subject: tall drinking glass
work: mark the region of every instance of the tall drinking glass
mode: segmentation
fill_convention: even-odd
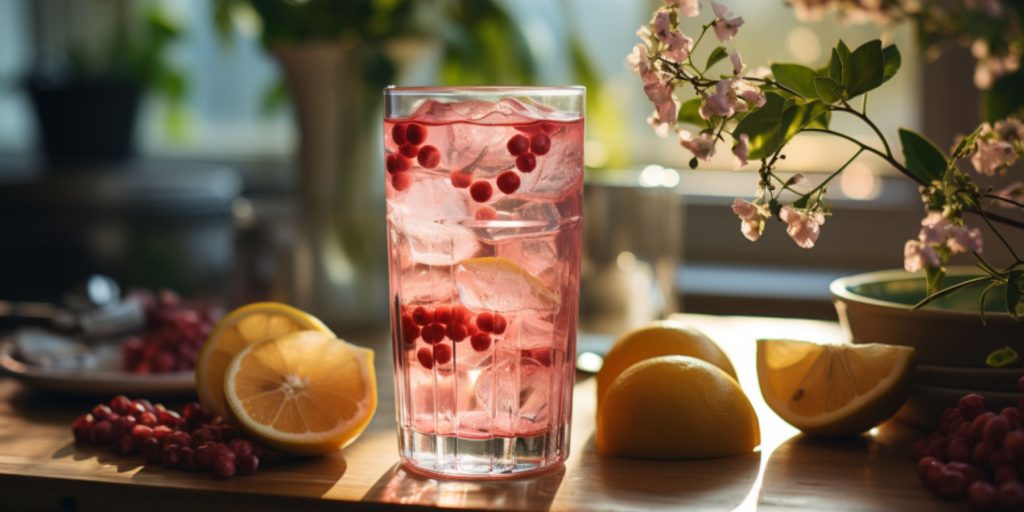
[[[579,289],[583,171],[584,89],[539,87],[393,88],[385,89],[385,123],[386,195],[396,399],[401,457],[410,469],[447,477],[500,478],[532,473],[560,465],[568,455]]]

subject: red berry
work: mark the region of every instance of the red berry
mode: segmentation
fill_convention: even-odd
[[[468,335],[468,330],[465,324],[453,321],[452,323],[448,325],[446,333],[448,338],[455,342],[460,342],[466,339]]]
[[[426,139],[427,135],[427,131],[424,126],[417,124],[409,124],[406,129],[406,138],[408,143],[417,146],[421,145]]]
[[[113,438],[113,424],[107,420],[100,420],[93,425],[91,431],[91,443],[97,445],[102,445],[109,444]]]
[[[99,404],[94,407],[91,412],[93,418],[97,421],[109,419],[113,413],[112,409],[107,405],[103,404]]]
[[[1015,407],[1005,407],[999,414],[1003,416],[1009,420],[1011,429],[1014,429],[1020,426],[1020,409]]]
[[[986,441],[982,441],[975,445],[973,452],[973,460],[976,464],[983,465],[988,464],[992,454],[992,448]]]
[[[415,345],[416,340],[421,336],[421,329],[417,325],[413,324],[403,328],[402,333],[403,340],[406,344],[411,345]]]
[[[421,329],[421,336],[424,342],[431,344],[435,344],[443,340],[445,337],[447,329],[441,323],[433,323]]]
[[[991,412],[986,412],[981,414],[972,420],[969,432],[969,437],[976,441],[981,440],[983,436],[983,430],[989,420],[995,416],[995,414]]]
[[[1015,510],[1024,505],[1024,486],[1019,482],[1014,481],[1001,484],[996,488],[996,501],[1002,507],[1008,509]]]
[[[191,435],[192,443],[193,446],[200,446],[206,443],[215,441],[215,436],[213,432],[208,428],[199,428],[194,431]]]
[[[530,140],[522,134],[517,134],[511,137],[507,143],[507,148],[510,154],[514,156],[519,156],[527,152],[530,147]]]
[[[91,431],[94,424],[94,420],[92,414],[86,414],[75,419],[72,425],[72,430],[76,443],[86,443],[91,442]]]
[[[962,497],[966,491],[967,482],[965,476],[958,472],[946,470],[942,474],[937,484],[933,488],[934,493],[940,497],[946,499],[958,499]]]
[[[255,473],[259,466],[259,459],[255,454],[250,454],[239,458],[237,461],[237,470],[239,474],[247,476]]]
[[[121,435],[114,440],[112,444],[112,449],[116,454],[125,455],[134,453],[136,448],[136,441],[130,432]]]
[[[147,439],[153,436],[153,429],[145,425],[139,424],[132,427],[131,434],[140,445]]]
[[[488,312],[482,312],[477,316],[476,321],[476,325],[481,331],[486,332],[492,332],[494,328],[495,314]]]
[[[944,410],[940,418],[940,429],[944,435],[949,435],[953,430],[956,422],[962,420],[963,418],[957,408],[949,408]]]
[[[410,144],[404,144],[399,147],[399,154],[404,157],[409,159],[416,158],[418,154],[418,147],[414,145]]]
[[[145,412],[154,412],[155,410],[154,406],[149,400],[143,399],[137,399],[133,401],[134,406],[141,408]]]
[[[236,467],[234,458],[224,457],[217,457],[213,463],[214,474],[219,478],[226,479],[233,477],[236,473]]]
[[[149,437],[144,440],[141,445],[141,451],[144,457],[147,462],[157,462],[160,460],[161,448],[161,443],[156,437]]]
[[[521,172],[528,173],[533,171],[536,167],[536,157],[533,155],[528,153],[518,156],[516,160],[516,166]]]
[[[988,421],[982,432],[984,440],[994,447],[998,447],[1002,445],[1003,440],[1009,430],[1010,426],[1009,420],[1003,416],[995,416]]]
[[[445,364],[451,361],[453,352],[451,346],[446,344],[438,344],[433,346],[433,353],[434,359],[437,364]]]
[[[450,174],[450,180],[453,186],[460,189],[467,188],[471,185],[472,181],[472,175],[473,174],[457,170],[453,170]]]
[[[998,485],[1009,482],[1014,482],[1018,480],[1016,470],[1010,464],[1005,464],[996,468],[996,469],[993,473],[993,480],[996,485]]]
[[[139,415],[138,420],[139,424],[151,427],[155,427],[159,423],[156,415],[152,412],[147,411]]]
[[[406,137],[406,126],[402,124],[395,124],[391,130],[391,135],[393,143],[397,145],[405,144],[407,142]]]
[[[183,431],[174,431],[167,437],[166,444],[173,444],[181,446],[191,446],[191,436],[187,433]]]
[[[236,456],[241,457],[252,454],[252,446],[251,442],[245,439],[237,438],[231,441],[228,445],[236,455]]]
[[[1007,433],[1003,441],[1003,448],[1007,458],[1011,461],[1021,463],[1019,462],[1024,462],[1024,431],[1014,430]]]
[[[214,448],[214,452],[215,458],[227,457],[233,460],[237,457],[236,453],[225,443],[217,443]]]
[[[520,183],[520,179],[517,173],[513,171],[506,171],[499,175],[496,180],[496,184],[499,190],[505,194],[511,194],[518,190]]]
[[[972,393],[964,396],[959,400],[957,408],[964,419],[971,420],[985,411],[985,402],[984,397],[978,394]]]
[[[216,453],[215,446],[216,448],[216,443],[212,442],[206,442],[198,447],[195,452],[195,460],[196,466],[202,469],[206,469],[212,466]]]
[[[493,190],[491,184],[485,181],[480,180],[473,183],[470,187],[470,194],[474,201],[483,203],[489,200],[493,194]]]
[[[493,208],[489,206],[482,206],[476,211],[474,216],[476,220],[493,220],[498,218],[498,212]]]
[[[190,447],[181,447],[179,450],[179,463],[180,467],[188,469],[194,469],[198,466],[195,460],[195,450]]]
[[[490,347],[491,343],[491,338],[489,334],[482,332],[473,335],[470,340],[472,346],[476,351],[481,352],[486,351]]]
[[[423,367],[429,370],[433,368],[433,353],[431,349],[426,347],[423,347],[418,350],[416,355],[419,362]]]
[[[419,149],[417,156],[417,160],[423,168],[430,169],[437,167],[440,162],[441,157],[440,153],[436,147],[431,145],[427,145]]]
[[[433,313],[421,306],[413,309],[412,317],[415,323],[421,326],[425,326],[431,323],[433,317]]]
[[[966,462],[972,460],[973,454],[973,448],[966,439],[958,437],[959,438],[953,438],[948,445],[947,452],[948,456],[951,461]]]
[[[452,323],[466,323],[470,321],[472,314],[468,309],[460,304],[457,304],[451,308],[451,319]]]
[[[446,324],[450,324],[452,317],[452,312],[450,307],[441,305],[435,308],[433,315],[433,320],[435,323]]]
[[[176,467],[180,464],[181,459],[179,446],[175,444],[167,444],[161,449],[160,456],[160,463],[164,466],[169,468]]]
[[[931,456],[941,460],[947,460],[947,449],[949,442],[949,438],[941,437],[931,442],[923,455],[927,456]]]
[[[392,175],[391,180],[392,187],[397,191],[403,191],[407,189],[411,186],[412,182],[412,177],[407,173],[401,173]]]
[[[919,475],[923,478],[925,478],[930,467],[936,465],[942,465],[941,461],[933,457],[924,457],[919,460],[917,467]]]
[[[937,487],[941,482],[943,475],[946,471],[944,463],[939,462],[936,464],[929,464],[925,469],[924,479],[927,486],[931,488]]]
[[[137,423],[137,419],[132,416],[122,416],[113,422],[115,437],[126,433],[130,434],[132,430]]]
[[[159,425],[153,428],[153,435],[156,439],[161,440],[173,432],[170,428],[165,425]]]
[[[121,415],[128,414],[133,402],[125,395],[121,394],[114,397],[109,404],[112,411]]]
[[[967,501],[972,509],[978,511],[988,510],[994,507],[996,503],[996,490],[991,484],[981,481],[976,481],[969,486],[967,492]]]
[[[411,167],[411,163],[409,159],[399,154],[388,154],[386,157],[386,169],[390,174],[395,174],[407,171]]]
[[[536,155],[546,155],[550,149],[551,143],[550,137],[544,134],[535,134],[530,141],[530,148],[532,153]]]
[[[507,327],[507,321],[500,313],[494,313],[493,326],[491,332],[499,335],[504,333]]]
[[[181,416],[177,412],[170,410],[163,410],[158,412],[157,417],[160,424],[165,425],[169,427],[174,428],[180,425],[182,421]]]
[[[946,465],[946,469],[959,472],[965,477],[968,485],[976,481],[986,479],[986,475],[983,470],[976,466],[961,462],[952,462]]]

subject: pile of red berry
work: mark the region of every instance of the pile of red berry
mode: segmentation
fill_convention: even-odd
[[[154,405],[144,399],[132,400],[123,395],[118,395],[107,404],[96,405],[91,412],[75,419],[71,427],[76,443],[108,446],[119,455],[141,454],[148,463],[158,463],[167,468],[209,471],[220,478],[230,478],[237,474],[252,475],[258,468],[265,451],[262,445],[241,435],[235,427],[227,423],[222,416],[206,414],[198,403],[188,403],[180,414],[159,404]]]
[[[483,312],[475,315],[462,305],[448,306],[442,305],[432,308],[418,306],[414,308],[406,308],[401,315],[399,336],[409,348],[414,348],[418,339],[430,346],[420,348],[416,354],[417,359],[424,368],[431,369],[435,364],[442,365],[448,363],[452,358],[452,347],[444,341],[449,339],[454,343],[463,342],[468,338],[473,349],[479,352],[486,351],[496,339],[495,336],[504,334],[508,325],[506,318],[499,313]]]
[[[122,367],[125,371],[142,374],[191,371],[194,367],[199,350],[209,334],[216,320],[213,311],[208,308],[197,308],[186,305],[174,292],[163,290],[155,297],[148,293],[136,292],[131,297],[142,302],[146,315],[146,322],[142,332],[138,336],[127,339],[122,346]]]
[[[1021,411],[1024,406],[1024,397],[1018,407],[1006,407],[997,414],[986,409],[984,397],[977,394],[968,394],[960,399],[957,407],[945,410],[940,418],[940,429],[913,444],[911,451],[921,477],[934,494],[945,499],[961,499],[966,497],[973,510],[988,510],[998,508],[1012,510],[1024,509],[1024,428],[1021,421]],[[1018,388],[1024,393],[1024,376],[1018,383]]]
[[[434,145],[423,145],[427,137],[427,128],[419,123],[395,124],[391,129],[392,141],[397,147],[397,152],[388,154],[385,160],[387,172],[391,174],[391,184],[398,192],[406,189],[412,184],[412,179],[407,172],[412,166],[412,161],[414,157],[419,165],[425,169],[432,169],[438,166],[441,158],[440,152]]]

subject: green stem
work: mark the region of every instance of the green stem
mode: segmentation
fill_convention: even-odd
[[[867,145],[852,137],[845,134],[828,129],[806,128],[802,131],[809,132],[817,132],[830,134],[844,139],[855,144],[864,150],[875,154],[883,159],[895,168],[902,174],[913,181],[921,185],[928,185],[922,181],[911,173],[904,165],[900,163],[890,154],[886,154],[875,148]]]
[[[1024,203],[1019,202],[1003,196],[997,194],[985,193],[984,197],[1004,202],[1015,206],[1020,208],[1024,208]]]
[[[984,221],[995,234],[1014,259],[1014,264],[1022,261],[1017,254],[1010,243],[1005,238],[989,219],[987,213],[982,210],[978,212]]]
[[[859,148],[857,152],[850,158],[839,168],[831,173],[825,180],[816,187],[804,195],[804,196],[809,198],[810,196],[819,190],[823,189],[830,181],[843,171],[859,157],[865,150],[864,148]]]
[[[852,108],[844,101],[844,107],[831,107],[830,110],[849,113],[859,118],[871,128],[875,133],[884,146],[886,155],[891,159],[893,158],[892,152],[887,140],[877,125],[873,122],[865,115]]]
[[[942,297],[967,286],[989,280],[991,276],[979,276],[953,285],[933,293],[914,305],[911,309],[916,310]]]

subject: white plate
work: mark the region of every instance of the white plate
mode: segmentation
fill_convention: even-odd
[[[170,374],[161,374],[141,375],[124,372],[67,370],[47,369],[23,363],[13,357],[14,346],[13,339],[0,340],[0,373],[16,378],[30,386],[35,388],[77,395],[109,395],[124,394],[137,397],[188,395],[194,393],[194,374],[190,372],[181,372]]]

